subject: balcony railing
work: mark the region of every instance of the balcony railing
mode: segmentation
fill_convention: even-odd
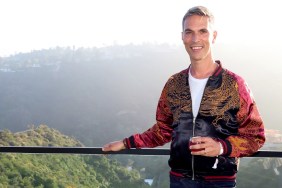
[[[280,162],[282,159],[282,151],[276,150],[260,150],[252,155],[242,160],[242,164],[247,164],[246,166],[242,166],[240,171],[238,174],[238,179],[241,179],[238,182],[238,187],[255,187],[259,188],[270,187],[282,187],[281,174],[280,176],[281,169]],[[139,149],[129,149],[116,152],[104,152],[101,147],[75,147],[35,146],[0,146],[0,154],[10,153],[21,154],[67,154],[90,155],[109,155],[113,154],[122,155],[129,155],[152,156],[167,156],[171,153],[169,148]],[[165,185],[169,185],[169,180],[167,175],[167,178],[163,178],[161,182],[165,182]],[[162,171],[156,176],[161,176]],[[265,158],[265,160],[261,160],[258,158]],[[252,161],[256,161],[258,163],[252,163]],[[273,164],[278,164],[278,166],[273,166]],[[159,164],[168,164],[162,162]],[[164,173],[169,173],[166,170]],[[149,179],[152,181],[154,179]],[[256,159],[251,158],[255,157]]]
[[[1,146],[0,149],[0,153],[19,153],[40,154],[44,153],[47,154],[116,154],[137,155],[169,155],[171,151],[167,148],[163,149],[164,148],[146,149],[131,149],[123,150],[115,152],[106,152],[102,151],[102,148],[98,147],[48,147],[34,146],[36,147],[30,146]],[[266,150],[260,150],[257,152],[250,157],[263,157],[278,158],[282,158],[282,151]]]

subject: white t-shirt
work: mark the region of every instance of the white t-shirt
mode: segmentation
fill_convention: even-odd
[[[208,80],[208,78],[201,79],[197,79],[192,76],[189,69],[189,77],[188,82],[189,80],[190,89],[192,100],[192,106],[193,116],[196,117],[198,113],[199,109],[203,94],[206,84]],[[217,157],[213,167],[211,168],[217,169],[218,159]],[[223,152],[222,146],[220,142],[219,142],[221,146],[220,154],[219,154],[220,156]]]
[[[192,100],[192,106],[193,116],[196,117],[198,113],[200,105],[202,98],[206,83],[207,83],[208,79],[209,78],[200,79],[194,78],[191,74],[190,69],[189,72],[189,80],[188,78],[190,89]]]

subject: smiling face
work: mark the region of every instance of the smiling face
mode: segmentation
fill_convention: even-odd
[[[208,61],[212,60],[211,46],[215,41],[217,34],[217,32],[213,30],[212,24],[209,22],[209,18],[206,16],[193,15],[188,17],[187,17],[183,23],[183,26],[182,39],[186,49],[190,57],[191,63],[201,61]]]

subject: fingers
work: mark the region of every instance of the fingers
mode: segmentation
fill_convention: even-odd
[[[118,151],[124,149],[125,149],[125,147],[123,143],[123,141],[114,141],[116,142],[112,142],[107,144],[102,147],[102,151]]]
[[[111,151],[111,149],[110,144],[107,144],[102,147],[102,151]]]
[[[192,138],[192,142],[196,144],[192,145],[190,145],[191,154],[194,155],[200,155],[210,157],[214,157],[219,155],[220,151],[220,146],[219,142],[215,141],[213,138],[207,137],[194,137],[196,138]]]

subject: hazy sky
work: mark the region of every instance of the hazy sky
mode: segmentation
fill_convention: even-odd
[[[196,5],[203,5],[209,7],[215,14],[219,33],[218,42],[266,43],[268,48],[275,47],[275,44],[282,43],[281,30],[281,16],[280,9],[278,5],[279,1],[273,0],[234,0],[230,1],[224,0],[6,0],[0,0],[0,22],[1,26],[0,35],[0,56],[3,56],[15,53],[59,46],[73,46],[80,47],[105,46],[115,44],[126,44],[130,43],[139,44],[144,42],[181,44],[181,24],[182,18],[189,7]]]

